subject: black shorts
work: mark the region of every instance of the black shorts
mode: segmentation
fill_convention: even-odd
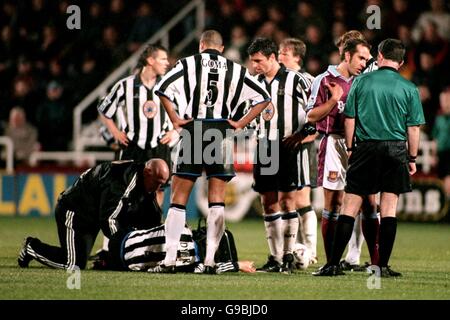
[[[175,163],[174,175],[196,177],[201,176],[204,169],[208,178],[213,177],[217,177],[227,181],[232,179],[235,175],[233,160],[233,149],[234,129],[225,119],[199,119],[191,122],[184,126],[180,133],[181,139],[177,147],[177,156]]]
[[[349,160],[349,165],[347,173],[345,192],[360,195],[365,195],[374,194],[380,192],[386,192],[398,194],[412,191],[408,163],[408,155],[405,141],[367,141],[365,142],[358,142]]]
[[[258,145],[255,154],[256,157],[253,168],[253,172],[254,180],[253,189],[259,193],[276,191],[287,192],[296,190],[299,182],[299,171],[297,159],[298,150],[294,150],[286,148],[278,141],[269,141],[266,139],[262,139],[258,141]]]
[[[145,150],[140,148],[137,144],[132,141],[130,141],[127,147],[123,149],[119,160],[133,160],[137,162],[145,162],[151,159],[158,158],[163,159],[167,164],[171,173],[172,170],[171,151],[169,145],[159,144],[154,148],[147,149]],[[166,183],[161,186],[162,189],[170,185],[170,178]]]

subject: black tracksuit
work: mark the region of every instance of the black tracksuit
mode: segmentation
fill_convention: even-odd
[[[144,164],[131,161],[119,161],[100,164],[86,171],[77,179],[73,185],[60,194],[55,210],[55,215],[61,247],[51,246],[43,243],[37,239],[33,239],[27,247],[27,251],[33,258],[46,265],[57,268],[68,269],[78,265],[79,269],[84,269],[91,250],[95,242],[96,237],[101,228],[106,237],[110,237],[118,233],[125,233],[133,229],[147,229],[161,224],[161,210],[156,201],[156,193],[146,193],[144,188],[143,177]]]

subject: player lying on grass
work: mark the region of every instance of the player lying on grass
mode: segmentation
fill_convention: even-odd
[[[151,229],[133,231],[128,233],[116,234],[110,239],[109,246],[109,252],[103,250],[94,261],[93,269],[100,270],[139,271],[158,272],[160,266],[166,254],[165,233],[164,224]],[[203,273],[204,268],[203,261],[206,249],[203,241],[193,236],[193,233],[189,227],[185,226],[183,230],[177,250],[176,271],[186,272]],[[228,231],[223,237],[215,256],[216,261],[215,270],[216,274],[227,272],[235,272],[240,271],[250,273],[256,272],[253,261],[238,261],[236,248],[233,241],[228,241],[224,238],[231,233]]]

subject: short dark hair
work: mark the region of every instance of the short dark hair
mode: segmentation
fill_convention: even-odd
[[[360,45],[361,45],[368,48],[370,52],[371,45],[370,47],[369,43],[366,40],[357,38],[353,38],[346,41],[344,44],[343,50],[341,56],[341,60],[344,60],[345,56],[345,53],[348,52],[350,53],[350,57],[351,55],[352,57],[357,50],[357,46]]]
[[[394,61],[400,63],[404,60],[405,53],[406,51],[405,47],[401,41],[397,39],[388,38],[388,39],[383,40],[378,46],[378,52],[382,53],[383,57],[386,59]]]
[[[273,40],[265,38],[256,38],[250,45],[247,50],[248,55],[253,55],[259,52],[268,58],[272,54],[274,54],[276,59],[278,50],[277,46]]]
[[[220,47],[223,45],[223,41],[222,36],[218,31],[214,30],[207,30],[202,33],[200,40],[200,42],[203,42],[206,46],[211,47]]]
[[[151,44],[147,45],[142,53],[139,58],[136,68],[142,69],[143,67],[147,65],[147,60],[150,56],[154,56],[156,52],[160,50],[165,52],[169,52],[168,51],[164,46],[157,44]]]
[[[298,56],[303,60],[305,56],[306,52],[306,45],[302,40],[295,38],[286,38],[281,42],[280,46],[291,48],[293,52],[293,56]]]

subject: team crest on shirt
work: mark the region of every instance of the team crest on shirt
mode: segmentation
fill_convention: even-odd
[[[262,117],[264,120],[265,121],[269,121],[273,118],[275,110],[273,104],[271,103],[269,103],[266,108],[262,111]]]
[[[345,109],[345,103],[339,100],[337,105],[338,113],[343,113]]]
[[[336,171],[329,171],[328,174],[327,180],[330,182],[337,182],[338,178],[338,172]]]
[[[155,117],[157,113],[158,109],[158,107],[154,101],[153,100],[149,100],[145,102],[143,106],[143,112],[145,116],[149,119],[151,119]]]

